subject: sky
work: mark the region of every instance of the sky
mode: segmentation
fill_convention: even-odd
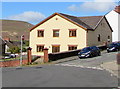
[[[63,2],[59,2],[49,1],[39,2],[34,0],[33,2],[29,2],[25,0],[23,1],[25,2],[18,2],[13,0],[9,1],[10,0],[6,1],[7,0],[3,1],[2,0],[2,4],[1,2],[0,4],[2,7],[2,13],[0,17],[2,19],[16,20],[25,21],[35,25],[36,24],[38,23],[49,16],[56,12],[61,13],[62,13],[75,16],[97,16],[104,15],[115,8],[115,6],[119,5],[118,4],[118,1],[114,0],[102,0],[104,1],[98,0],[86,0],[74,2],[64,2],[65,0]]]

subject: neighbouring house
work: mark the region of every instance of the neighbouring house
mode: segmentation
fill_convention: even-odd
[[[6,43],[2,38],[0,35],[0,55],[1,57],[4,53],[5,55],[5,47]]]
[[[4,38],[3,39],[5,43],[5,53],[9,53],[9,51],[8,50],[13,47],[13,45],[10,41],[10,38],[6,37]]]
[[[11,48],[15,47],[19,47],[20,46],[20,42],[19,41],[15,42],[17,41],[11,41],[9,37],[4,37],[3,39],[5,43],[5,53],[10,53],[8,50]]]
[[[120,41],[120,37],[118,37],[120,32],[120,25],[118,25],[118,24],[120,20],[120,5],[118,6],[116,6],[115,9],[106,14],[105,16],[108,21],[110,25],[113,30],[112,36],[112,40],[113,42],[118,41]]]
[[[43,55],[43,48],[49,48],[48,53],[62,52],[64,51],[80,49],[87,46],[95,46],[102,45],[106,42],[111,42],[112,40],[112,29],[109,24],[105,17],[106,16],[97,16],[79,17],[73,16],[65,14],[59,13],[55,13],[53,14],[36,25],[30,29],[30,46],[32,49],[32,54],[35,55]]]

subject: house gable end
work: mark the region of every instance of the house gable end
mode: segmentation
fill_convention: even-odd
[[[47,21],[53,17],[57,15],[72,23],[84,29],[84,30],[88,30],[79,24],[69,19],[62,15],[58,13],[55,13],[53,14],[39,23],[30,29],[30,31],[31,31],[42,24]]]
[[[94,29],[95,30],[99,25],[99,23],[100,25],[103,19],[104,19],[107,24],[109,27],[112,33],[113,31],[110,25],[105,16],[103,16]]]
[[[113,33],[113,30],[105,16],[104,17],[104,18],[106,22],[110,28]]]

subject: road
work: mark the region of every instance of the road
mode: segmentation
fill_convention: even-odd
[[[79,66],[73,66],[79,64],[80,65],[82,64],[86,66],[98,66],[103,60],[105,61],[114,60],[115,56],[115,53],[106,54],[106,53],[101,56],[93,58],[81,60],[79,59],[72,61],[67,62],[58,64],[55,64],[43,65],[35,67],[36,66],[32,67],[12,68],[3,68],[2,73],[3,76],[1,77],[3,78],[2,83],[3,87],[117,87],[118,85],[118,79],[114,76],[113,76],[108,72],[104,70],[100,69],[86,68]],[[109,58],[111,59],[106,59]],[[70,65],[67,65],[68,64]],[[64,66],[65,65],[67,66]]]
[[[70,65],[68,66],[72,65],[76,66],[75,65],[77,66],[80,65],[86,67],[98,67],[99,69],[100,65],[101,64],[107,62],[109,62],[115,60],[116,60],[116,56],[117,52],[114,52],[108,53],[105,51],[104,50],[101,54],[101,56],[99,56],[91,58],[79,59],[81,58],[76,57],[76,59],[71,61],[60,63],[58,64],[61,65],[67,65],[65,66]]]

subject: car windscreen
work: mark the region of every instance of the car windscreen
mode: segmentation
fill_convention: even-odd
[[[118,45],[114,43],[115,44],[111,44],[107,47],[116,47]]]
[[[120,43],[117,43],[118,46],[120,46]]]
[[[88,48],[84,48],[80,51],[84,52],[87,52],[91,50],[90,47],[86,47]]]
[[[94,50],[99,50],[99,48],[95,46],[94,46],[90,48]]]

